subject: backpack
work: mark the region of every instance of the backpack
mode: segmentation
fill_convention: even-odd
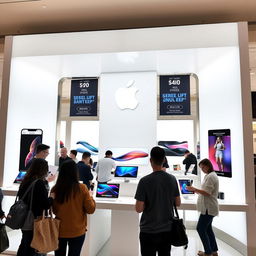
[[[33,190],[35,184],[37,180],[36,180],[32,182],[25,192],[22,197],[18,200],[18,194],[16,197],[15,202],[11,207],[7,216],[6,215],[6,220],[5,225],[11,228],[12,229],[18,229],[22,228],[24,224],[29,211],[29,207],[28,206],[24,201],[25,196],[26,196],[31,189]],[[32,194],[30,199],[31,201],[32,199]]]

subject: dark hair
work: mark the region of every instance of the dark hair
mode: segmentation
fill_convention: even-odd
[[[91,153],[86,151],[86,153],[85,151],[82,155],[82,159],[87,159],[85,158],[91,157]]]
[[[163,163],[165,158],[165,153],[164,149],[161,148],[157,146],[152,148],[150,154],[151,160],[154,164],[162,166]]]
[[[46,150],[50,148],[50,146],[43,144],[38,144],[36,148],[36,154],[40,153],[42,151]]]
[[[32,161],[31,165],[27,171],[27,172],[20,186],[22,187],[23,186],[26,184],[31,182],[37,179],[42,179],[46,177],[48,173],[48,163],[46,160],[39,158],[34,158]]]
[[[76,156],[77,156],[77,150],[70,150],[70,154],[71,153]]]
[[[199,162],[199,168],[201,164],[202,165],[209,167],[207,168],[209,168],[208,173],[213,172],[214,171],[213,166],[210,160],[206,158],[202,160]]]
[[[190,151],[189,150],[185,150],[184,153],[185,154],[190,153]]]
[[[108,150],[107,150],[105,154],[105,156],[108,156],[113,155],[112,151]]]
[[[52,188],[52,192],[55,193],[55,201],[61,204],[68,200],[71,196],[75,197],[75,196],[80,190],[80,188],[78,178],[78,171],[76,163],[72,160],[67,160],[60,166],[58,178],[54,187]]]

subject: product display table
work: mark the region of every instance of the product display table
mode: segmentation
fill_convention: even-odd
[[[110,250],[111,256],[139,256],[139,226],[140,214],[136,213],[135,208],[135,199],[130,196],[121,196],[117,199],[99,199],[95,198],[96,204],[96,210],[94,214],[88,216],[88,229],[85,242],[82,251],[82,255],[96,256],[97,254],[108,240],[110,240]],[[247,212],[248,205],[243,203],[239,204],[234,202],[227,202],[224,200],[219,200],[220,211],[230,211]],[[187,211],[196,211],[196,200],[197,196],[193,195],[186,199],[182,196],[182,204],[178,209],[183,211],[183,217],[184,219]],[[11,187],[2,187],[4,195],[16,197],[18,186],[15,185]]]

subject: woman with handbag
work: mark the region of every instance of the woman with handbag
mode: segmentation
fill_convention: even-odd
[[[32,163],[27,172],[19,188],[18,194],[17,194],[20,199],[26,192],[29,189],[24,199],[24,201],[29,207],[31,198],[32,200],[31,209],[35,219],[43,214],[43,211],[49,209],[53,198],[48,198],[48,192],[46,188],[46,183],[47,183],[46,179],[48,172],[48,164],[46,160],[38,158],[35,158]],[[35,249],[30,246],[33,236],[33,227],[31,227],[31,230],[22,230],[22,239],[16,256],[32,256],[36,255]],[[32,182],[34,184],[31,186]],[[33,196],[30,194],[33,193]]]
[[[68,160],[62,164],[59,170],[58,178],[55,186],[51,189],[51,194],[54,199],[53,202],[53,211],[56,216],[60,221],[59,234],[59,249],[55,251],[55,256],[61,256],[66,255],[66,248],[68,244],[69,249],[68,256],[79,256],[84,242],[87,224],[87,214],[92,214],[95,210],[95,202],[92,196],[92,191],[89,191],[86,185],[79,183],[78,175],[78,171],[76,163],[72,160]]]
[[[214,217],[218,215],[219,211],[218,201],[217,200],[219,189],[219,183],[217,175],[213,169],[212,163],[207,159],[203,159],[199,164],[199,166],[205,175],[201,188],[202,189],[198,189],[192,186],[187,186],[187,190],[192,191],[199,194],[197,204],[197,208],[200,213],[200,215],[197,226],[197,230],[204,247],[204,252],[200,251],[198,253],[199,256],[218,256],[218,247],[216,241],[215,235],[212,229],[212,222]]]

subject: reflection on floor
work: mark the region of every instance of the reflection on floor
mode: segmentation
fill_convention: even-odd
[[[192,230],[187,230],[187,233],[189,237],[189,245],[187,250],[183,250],[183,248],[175,247],[172,248],[171,255],[174,256],[196,256],[198,251],[198,250],[202,250],[202,246],[200,240],[196,231]],[[217,239],[217,241],[219,249],[219,255],[222,256],[244,256],[219,239]],[[99,253],[97,256],[111,256],[110,253],[110,244],[108,241]],[[12,236],[16,236],[17,241],[20,241],[20,232],[11,232]],[[12,245],[10,249],[11,249],[16,252],[18,245],[18,244],[16,245]],[[6,254],[0,254],[2,256],[6,255],[7,256]],[[10,254],[7,255],[10,256]]]
[[[198,251],[198,250],[202,250],[202,246],[198,235],[196,231],[192,230],[187,230],[187,233],[189,237],[189,245],[187,250],[183,250],[183,248],[175,247],[172,248],[171,255],[174,256],[196,256]],[[217,241],[219,249],[219,255],[222,256],[244,256],[222,241],[218,239],[217,240]],[[108,241],[97,256],[111,256],[110,253],[110,244]]]

